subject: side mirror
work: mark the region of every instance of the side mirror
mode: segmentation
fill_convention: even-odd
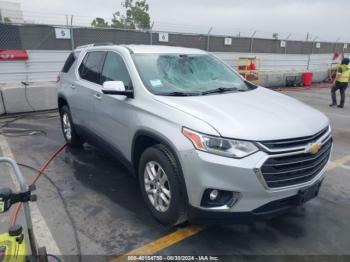
[[[134,93],[133,90],[126,90],[123,82],[121,81],[105,81],[103,84],[102,91],[104,94],[115,95],[123,95],[127,97],[132,98],[134,97]]]

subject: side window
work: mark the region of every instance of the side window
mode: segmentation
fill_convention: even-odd
[[[101,84],[100,80],[102,63],[105,56],[106,52],[100,51],[93,51],[95,52],[91,52],[87,53],[82,62],[79,68],[79,74],[81,78],[94,83]]]
[[[132,88],[131,79],[125,64],[121,56],[116,53],[112,52],[107,52],[107,54],[103,68],[101,76],[101,81],[102,83],[106,81],[123,81],[124,84],[126,89],[128,89]]]

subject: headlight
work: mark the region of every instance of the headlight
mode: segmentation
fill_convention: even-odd
[[[196,149],[210,153],[234,158],[242,158],[254,153],[258,151],[258,148],[251,142],[238,140],[228,139],[217,137],[205,135],[183,127],[182,132],[192,143]]]

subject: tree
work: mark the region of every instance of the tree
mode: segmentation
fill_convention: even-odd
[[[113,17],[111,21],[111,27],[125,29],[135,29],[135,25],[131,23],[126,21],[126,17],[125,16],[120,14],[120,12],[117,12],[113,14]]]
[[[91,22],[91,26],[96,27],[108,27],[108,22],[106,22],[103,18],[97,17]]]
[[[4,23],[11,23],[12,22],[10,18],[8,17],[4,17]]]
[[[116,28],[133,29],[150,29],[150,16],[148,12],[149,10],[149,6],[145,0],[126,0],[121,4],[125,9],[125,15],[120,15],[120,11],[115,13],[114,12],[111,26]]]

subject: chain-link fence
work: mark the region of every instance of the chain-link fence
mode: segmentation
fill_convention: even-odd
[[[305,41],[256,38],[254,34],[250,37],[233,36],[213,35],[209,30],[207,34],[199,34],[179,33],[149,30],[127,30],[107,28],[97,28],[44,25],[32,25],[24,24],[18,25],[1,23],[0,26],[0,49],[16,49],[39,50],[70,50],[82,45],[93,43],[109,42],[116,44],[143,44],[164,45],[179,46],[197,48],[214,52],[234,52],[257,53],[296,54],[322,54],[338,52],[348,53],[348,45],[343,43],[333,42],[317,42],[314,40]],[[60,37],[57,32],[64,32],[65,37]]]
[[[280,76],[288,72],[301,72],[307,70],[317,71],[323,73],[317,78],[321,80],[327,77],[328,71],[332,64],[340,60],[333,61],[333,53],[338,52],[349,56],[349,50],[346,44],[338,42],[317,42],[316,38],[308,37],[308,41],[304,40],[292,40],[287,36],[283,40],[277,39],[260,38],[258,33],[253,34],[248,37],[241,34],[231,35],[221,35],[213,34],[214,30],[209,30],[205,33],[187,33],[152,30],[126,30],[111,28],[103,28],[83,27],[60,25],[16,24],[0,23],[0,49],[24,49],[29,50],[30,60],[19,63],[0,63],[0,82],[27,81],[51,81],[55,79],[65,59],[71,50],[79,46],[93,43],[138,44],[181,46],[206,50],[214,53],[230,65],[236,68],[239,56],[256,55],[262,63],[260,69],[265,75],[278,72]]]

